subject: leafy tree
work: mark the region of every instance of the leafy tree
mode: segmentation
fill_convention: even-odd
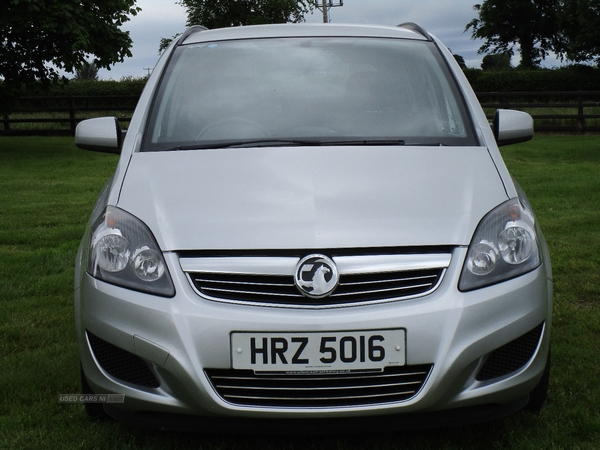
[[[304,15],[314,8],[313,2],[308,0],[189,0],[182,0],[178,3],[185,7],[188,15],[187,26],[198,24],[211,28],[216,28],[246,25],[275,23],[300,22],[304,20]]]
[[[483,58],[481,66],[482,70],[491,70],[495,71],[502,70],[509,70],[513,69],[511,62],[511,53],[499,53],[497,54],[491,54],[487,55]]]
[[[561,13],[560,22],[561,34],[563,39],[557,51],[568,59],[572,61],[582,62],[594,60],[600,65],[600,5],[598,0],[563,0],[561,3]]]
[[[0,85],[0,98],[3,102],[23,85],[47,85],[53,80],[61,78],[61,72],[71,73],[81,66],[91,54],[94,62],[100,68],[109,68],[112,64],[123,61],[125,57],[131,56],[132,41],[128,33],[120,30],[120,26],[141,9],[134,6],[136,0],[1,0],[0,6],[0,77],[4,80]]]
[[[81,81],[86,81],[90,80],[94,81],[98,79],[98,73],[99,69],[95,62],[91,62],[85,61],[80,67],[76,69],[74,80]]]
[[[461,69],[465,69],[467,68],[465,60],[463,56],[459,55],[453,54],[454,59],[455,59],[461,68]]]
[[[484,3],[473,5],[479,17],[474,19],[466,26],[465,30],[472,30],[472,39],[482,39],[486,41],[479,50],[480,53],[505,53],[514,54],[514,49],[518,44],[521,57],[520,67],[527,68],[534,68],[556,47],[559,35],[558,20],[559,0],[484,0]]]
[[[187,26],[202,25],[210,29],[246,25],[295,22],[303,22],[305,14],[314,9],[314,1],[309,0],[189,0],[182,0],[177,3],[185,7],[188,15]],[[170,38],[161,38],[159,45],[159,54],[163,52],[177,35]]]
[[[169,38],[161,38],[159,45],[159,55],[168,47],[171,42],[179,36],[180,35],[174,35],[173,37]]]

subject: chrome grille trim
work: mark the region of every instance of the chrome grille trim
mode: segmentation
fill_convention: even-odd
[[[352,406],[360,406],[407,401],[417,395],[424,385],[431,371],[432,365],[404,366],[387,368],[383,371],[326,375],[322,374],[287,375],[283,373],[254,373],[250,371],[226,370],[206,370],[206,374],[218,395],[225,401],[238,405],[260,407],[291,407],[302,408]]]
[[[434,285],[430,283],[426,284],[421,284],[417,285],[405,286],[394,288],[381,289],[371,290],[366,290],[360,291],[360,294],[373,294],[399,291],[411,289],[426,288],[430,288]],[[339,294],[333,294],[331,297],[337,298],[338,297],[357,295],[356,293],[341,293]]]
[[[332,258],[338,269],[340,276],[339,285],[331,296],[319,299],[310,299],[302,295],[294,284],[294,272],[301,257],[232,257],[180,258],[181,268],[187,275],[192,286],[199,295],[210,300],[233,303],[283,307],[310,308],[321,308],[368,304],[410,299],[426,295],[434,291],[439,285],[451,260],[451,254],[419,254],[336,256]]]
[[[424,269],[448,267],[451,259],[451,254],[411,254],[401,255],[370,255],[348,256],[333,257],[340,273],[351,274],[361,274],[410,271]]]
[[[249,291],[226,289],[205,288],[202,289],[203,292],[211,293],[223,293],[234,294],[251,295],[255,295],[257,291],[253,291],[247,290]],[[259,295],[268,296],[288,297],[293,298],[303,298],[302,294],[296,295],[297,294],[278,293],[260,292],[262,293]]]
[[[384,283],[387,281],[402,281],[399,279],[395,279],[391,280],[382,280],[370,282],[348,282],[344,284],[349,286],[358,285],[362,285],[380,283]],[[418,277],[412,277],[401,279],[405,281],[409,280],[411,281],[414,280],[418,280],[433,279],[436,277],[428,276],[422,276]],[[428,285],[432,285],[434,283],[425,283]]]
[[[297,257],[203,257],[201,258],[180,258],[180,264],[184,272],[213,273],[268,275],[293,275],[297,263],[301,259]]]

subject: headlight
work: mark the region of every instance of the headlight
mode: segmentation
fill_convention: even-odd
[[[93,226],[90,244],[87,272],[94,277],[110,283],[135,290],[163,296],[172,297],[175,293],[174,287],[161,252],[151,232],[140,220],[120,209],[108,206],[102,215]]]
[[[459,290],[467,291],[497,283],[519,276],[536,268],[540,265],[540,255],[534,217],[531,211],[522,204],[519,199],[512,199],[493,210],[482,219],[475,233],[470,245],[459,283]]]

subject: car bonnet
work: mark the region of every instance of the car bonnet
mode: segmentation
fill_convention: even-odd
[[[117,206],[135,215],[149,226],[163,251],[185,250],[358,248],[449,245],[468,245],[478,222],[490,210],[507,199],[505,188],[485,147],[420,147],[400,146],[378,147],[361,146],[357,147],[322,147],[254,148],[133,153],[124,181]]]

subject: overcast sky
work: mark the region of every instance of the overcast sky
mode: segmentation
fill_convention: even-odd
[[[334,23],[363,23],[393,26],[405,22],[415,22],[439,38],[456,54],[463,56],[468,67],[480,68],[482,56],[476,53],[483,41],[470,39],[470,32],[464,32],[465,26],[477,15],[472,6],[481,0],[343,0],[343,7],[335,7],[330,10],[330,21]],[[161,38],[173,36],[184,31],[186,20],[185,9],[173,0],[138,0],[137,4],[142,10],[122,27],[129,32],[133,41],[132,56],[109,70],[101,70],[99,74],[100,78],[117,80],[125,76],[141,77],[154,67],[158,59],[158,49]],[[313,14],[305,17],[307,22],[322,22],[323,17],[320,11],[316,10]],[[552,67],[552,61],[547,61],[545,66]],[[518,64],[518,56],[514,62]]]

